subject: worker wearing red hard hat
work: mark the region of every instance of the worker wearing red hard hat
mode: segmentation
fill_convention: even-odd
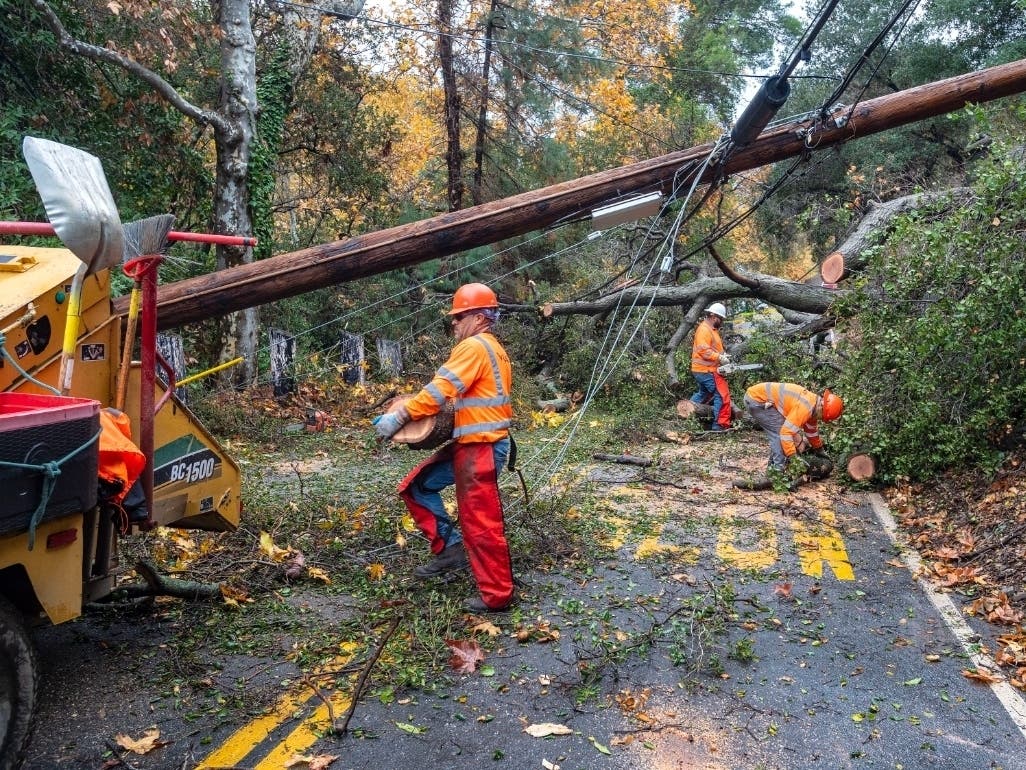
[[[844,406],[842,399],[828,389],[819,395],[797,384],[777,382],[763,382],[751,386],[745,393],[745,406],[753,421],[765,431],[769,442],[770,454],[767,478],[760,480],[739,480],[734,482],[735,486],[751,489],[767,488],[773,484],[771,478],[774,473],[784,475],[793,482],[806,475],[811,464],[814,475],[824,476],[829,474],[832,464],[824,449],[824,445],[818,430],[818,420],[831,421],[838,419],[843,412]],[[810,464],[799,459],[804,452],[815,458]]]
[[[692,351],[691,370],[699,388],[691,398],[692,402],[702,404],[711,402],[713,413],[712,431],[723,431],[731,428],[732,408],[728,384],[725,378],[719,373],[718,368],[730,362],[730,358],[725,352],[719,330],[726,317],[726,309],[722,303],[717,302],[710,305],[705,309],[705,317],[696,327]]]
[[[453,440],[415,467],[400,483],[398,491],[421,531],[428,537],[434,560],[413,570],[416,577],[425,580],[470,567],[481,596],[468,599],[464,608],[473,613],[503,611],[514,601],[514,581],[497,478],[511,451],[511,366],[509,356],[491,331],[499,315],[497,295],[482,283],[463,284],[454,294],[449,314],[457,342],[449,357],[426,386],[404,404],[372,421],[380,438],[389,439],[407,422],[438,413],[448,399],[455,399]],[[459,514],[459,529],[447,513],[439,492],[454,483]]]

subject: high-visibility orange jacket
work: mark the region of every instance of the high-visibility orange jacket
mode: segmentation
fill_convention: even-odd
[[[768,382],[755,384],[746,391],[746,399],[775,408],[785,418],[780,430],[781,446],[785,455],[789,457],[795,455],[806,440],[813,449],[823,448],[823,442],[819,435],[815,409],[818,398],[817,394],[793,383]]]
[[[691,372],[696,373],[715,373],[719,365],[719,357],[724,351],[724,347],[718,331],[712,327],[706,317],[697,327],[695,331],[691,363]]]
[[[411,419],[419,419],[437,413],[449,397],[455,399],[454,436],[458,443],[495,442],[508,436],[512,415],[510,391],[512,381],[510,360],[504,349],[491,332],[484,332],[460,341],[453,349],[448,360],[439,368],[431,382],[404,404]]]

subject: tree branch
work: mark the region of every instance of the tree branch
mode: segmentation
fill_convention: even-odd
[[[79,56],[98,62],[112,64],[124,70],[151,86],[155,92],[181,113],[204,125],[211,125],[231,139],[237,141],[240,131],[217,112],[203,109],[186,100],[174,87],[155,72],[133,60],[115,51],[78,40],[70,35],[55,12],[45,0],[30,0],[31,5],[39,11],[47,25],[56,36],[59,43],[62,47]]]
[[[758,290],[745,287],[726,277],[700,278],[685,286],[653,286],[631,287],[595,300],[546,304],[541,311],[544,317],[579,314],[596,315],[609,312],[619,305],[625,308],[636,302],[640,305],[669,306],[691,305],[702,295],[711,300],[750,297],[757,298],[779,307],[803,313],[820,314],[826,311],[839,293],[820,287],[784,280],[771,275],[755,274],[752,280],[757,282]]]

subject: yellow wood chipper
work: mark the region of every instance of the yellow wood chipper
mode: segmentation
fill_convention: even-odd
[[[155,350],[156,266],[172,231],[162,225],[122,226],[98,160],[85,152],[43,140],[27,138],[23,150],[48,214],[49,223],[0,223],[0,770],[16,767],[32,726],[37,668],[28,628],[41,623],[62,623],[80,615],[84,605],[111,594],[118,574],[118,538],[129,532],[163,526],[229,531],[238,525],[241,511],[239,467],[174,393],[173,374],[155,376],[162,359]],[[133,359],[135,325],[112,313],[111,274],[124,259],[133,264],[141,298],[140,362]],[[129,446],[139,457],[134,490],[121,489],[116,471],[102,481],[105,466],[118,467],[119,455],[109,453],[108,417],[121,428],[115,446]],[[68,248],[4,245],[4,235],[57,234]],[[130,490],[139,492],[129,508]]]

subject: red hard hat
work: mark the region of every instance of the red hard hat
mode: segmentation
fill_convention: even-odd
[[[459,287],[453,295],[452,308],[447,315],[455,315],[472,310],[498,307],[498,300],[496,294],[486,285],[479,283],[470,283]]]
[[[844,406],[843,400],[834,394],[829,389],[825,389],[822,395],[822,416],[825,421],[831,421],[835,420],[841,416],[843,412]]]

